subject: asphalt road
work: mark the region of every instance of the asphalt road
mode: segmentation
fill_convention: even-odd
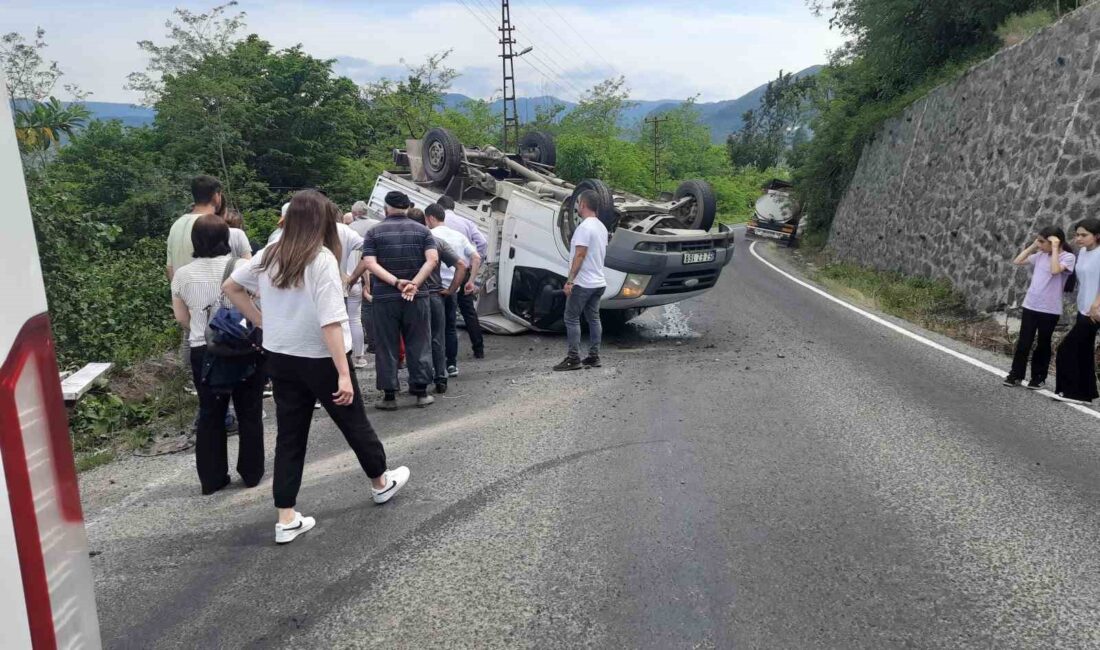
[[[655,311],[606,343],[603,369],[559,374],[547,370],[564,355],[561,336],[489,337],[487,360],[463,359],[448,396],[429,409],[370,414],[393,464],[409,465],[413,481],[391,504],[375,508],[354,457],[324,415],[316,417],[299,509],[318,518],[317,528],[289,546],[275,547],[269,477],[254,490],[235,485],[214,497],[200,497],[190,455],[126,460],[82,476],[103,640],[109,648],[552,647],[728,648],[733,647],[1095,647],[1100,645],[1100,422],[1034,394],[1002,387],[995,377],[881,327],[790,283],[752,258],[742,244],[715,291],[679,306]]]

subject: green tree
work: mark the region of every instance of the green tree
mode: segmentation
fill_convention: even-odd
[[[483,100],[468,100],[463,102],[460,108],[448,108],[437,115],[437,123],[453,132],[460,142],[471,146],[500,145],[502,132],[501,130],[502,118],[499,112],[493,111],[489,103]]]
[[[825,71],[819,75],[819,87],[811,96],[815,117],[812,124],[813,139],[799,148],[794,178],[804,208],[811,217],[808,228],[827,233],[836,209],[854,173],[864,145],[887,117],[895,114],[939,82],[950,78],[974,61],[999,48],[998,27],[1013,14],[1052,5],[1044,0],[989,0],[985,2],[959,2],[951,0],[811,0],[807,3],[816,13],[829,16],[831,25],[849,35],[849,42],[834,54]]]
[[[775,80],[768,82],[759,109],[746,111],[742,117],[743,125],[741,131],[728,135],[726,147],[731,163],[736,167],[751,165],[761,171],[780,164],[793,143],[794,135],[800,131],[805,132],[810,97],[816,86],[816,80],[812,77],[797,78],[791,73],[785,73],[781,70]]]
[[[82,104],[64,105],[53,96],[46,101],[30,103],[29,107],[17,110],[14,116],[16,136],[22,150],[26,152],[43,152],[60,143],[62,136],[72,136],[76,130],[84,125],[91,114]]]
[[[385,139],[394,145],[403,144],[404,138],[420,138],[429,129],[437,125],[439,119],[438,112],[443,106],[443,96],[459,74],[445,63],[452,50],[447,50],[429,56],[426,62],[418,66],[409,67],[409,73],[404,80],[383,79],[363,86],[366,100],[372,112],[376,114],[375,132],[380,135],[388,131],[391,135]]]
[[[0,69],[3,73],[14,120],[17,140],[26,165],[36,170],[41,170],[48,158],[48,153],[60,143],[62,136],[70,136],[87,121],[90,114],[80,102],[88,95],[77,86],[68,83],[63,87],[77,101],[65,105],[52,95],[57,82],[63,75],[58,62],[44,60],[43,51],[47,46],[44,29],[38,27],[31,42],[15,31],[0,37]]]
[[[151,106],[157,103],[164,91],[163,78],[167,76],[178,76],[196,68],[207,56],[227,54],[240,39],[237,34],[245,27],[245,12],[230,15],[228,11],[239,4],[233,0],[225,4],[216,6],[206,13],[197,13],[181,8],[174,9],[172,18],[165,22],[167,41],[161,45],[148,40],[138,41],[138,47],[150,57],[146,71],[129,73],[126,88],[142,93],[144,104]]]
[[[600,82],[587,91],[581,98],[576,107],[561,119],[560,132],[576,134],[605,140],[618,137],[621,133],[620,122],[624,111],[634,103],[629,101],[629,90],[626,86],[625,78],[621,76]]]
[[[164,91],[157,105],[156,129],[164,141],[164,150],[179,169],[195,171],[219,170],[230,194],[240,205],[249,208],[271,202],[273,194],[322,185],[341,172],[341,158],[356,157],[364,151],[359,140],[368,120],[355,83],[332,75],[332,61],[309,57],[299,46],[279,51],[257,36],[250,36],[225,54],[208,55],[192,71],[164,77]]]

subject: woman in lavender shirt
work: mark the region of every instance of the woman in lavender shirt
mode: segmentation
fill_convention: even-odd
[[[1066,281],[1074,269],[1075,259],[1060,228],[1053,226],[1042,228],[1034,241],[1013,259],[1013,265],[1032,267],[1031,281],[1023,304],[1022,323],[1011,371],[1002,383],[1011,387],[1020,385],[1025,376],[1029,354],[1031,357],[1031,379],[1027,386],[1030,390],[1038,390],[1044,387],[1051,356],[1051,338],[1063,311],[1062,297]],[[1037,338],[1037,344],[1032,355],[1031,350]]]
[[[1056,360],[1056,400],[1078,403],[1087,403],[1098,397],[1095,369],[1095,345],[1097,332],[1100,327],[1100,219],[1085,219],[1075,226],[1075,243],[1079,246],[1075,269],[1077,284],[1077,312],[1074,326],[1064,339],[1059,347]]]

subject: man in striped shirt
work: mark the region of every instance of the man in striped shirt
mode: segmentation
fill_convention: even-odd
[[[423,407],[434,403],[434,398],[427,394],[427,387],[433,380],[430,325],[431,318],[429,293],[425,284],[432,270],[438,263],[437,247],[429,229],[408,218],[405,213],[412,203],[404,193],[393,191],[385,196],[386,220],[366,232],[363,245],[363,264],[371,274],[375,336],[375,350],[377,386],[385,395],[375,406],[381,410],[397,409],[395,396],[398,389],[398,341],[404,340],[411,393],[417,397],[417,406]]]

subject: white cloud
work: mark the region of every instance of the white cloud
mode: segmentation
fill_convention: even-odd
[[[513,4],[513,19],[521,46],[534,45],[534,51],[515,64],[519,95],[552,94],[573,99],[583,90],[616,71],[625,75],[636,99],[684,98],[698,93],[703,102],[734,98],[774,77],[779,69],[793,71],[826,61],[826,51],[839,45],[842,37],[804,9],[776,15],[712,8],[690,13],[680,4],[661,6],[654,3],[621,4],[595,9],[555,3],[555,10],[533,1]],[[300,43],[314,56],[341,59],[337,70],[360,82],[403,73],[404,61],[415,65],[434,52],[452,48],[448,63],[463,73],[453,90],[481,98],[497,94],[500,86],[499,47],[488,10],[494,0],[472,0],[418,3],[411,8],[373,3],[328,6],[305,2],[242,0],[240,8],[248,13],[248,28],[281,48]],[[135,43],[142,38],[161,40],[171,7],[163,5],[153,8],[53,1],[54,7],[22,1],[4,7],[4,29],[29,33],[38,23],[46,28],[50,57],[61,61],[67,79],[95,92],[94,100],[131,101],[137,97],[122,88],[127,72],[144,68],[145,60]],[[197,11],[209,4],[187,3]]]

